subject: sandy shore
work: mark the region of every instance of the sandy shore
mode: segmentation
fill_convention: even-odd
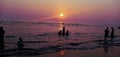
[[[27,56],[29,55],[25,56],[27,55],[19,55],[15,56],[17,55],[13,56],[7,56],[10,57],[120,57],[120,53],[119,55],[120,51],[120,47],[114,46],[115,47],[102,48],[98,48],[90,50],[62,50],[57,52],[51,53],[40,55],[33,55]]]
[[[120,53],[119,55],[120,51],[120,47],[109,47],[107,52],[106,53],[105,48],[99,48],[91,50],[63,50],[59,52],[55,53],[48,54],[37,56],[40,57],[120,57]]]

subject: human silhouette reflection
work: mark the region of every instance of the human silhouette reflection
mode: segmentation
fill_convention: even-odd
[[[114,38],[109,39],[111,40],[104,40],[104,46],[103,46],[105,53],[108,53],[109,52],[109,48],[113,46],[114,40]]]
[[[109,43],[106,39],[104,42],[104,46],[103,46],[105,53],[108,53],[109,49]]]
[[[62,49],[60,52],[60,57],[64,57],[65,53],[64,49],[63,51]]]
[[[4,36],[5,32],[3,28],[4,27],[0,27],[0,50],[3,50],[5,48],[4,45]]]

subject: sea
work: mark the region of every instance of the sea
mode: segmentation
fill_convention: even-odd
[[[102,47],[103,47],[104,43],[104,31],[106,27],[109,27],[109,31],[111,32],[111,27],[114,27],[115,31],[115,35],[114,40],[113,38],[114,43],[120,43],[120,29],[118,29],[119,24],[116,25],[116,24],[109,25],[105,24],[95,25],[87,24],[73,23],[65,22],[64,25],[66,30],[69,30],[70,34],[69,36],[59,36],[58,33],[61,27],[61,25],[60,27],[61,21],[60,23],[58,22],[54,23],[44,22],[31,22],[15,21],[0,21],[0,26],[2,26],[4,28],[5,32],[5,39],[4,37],[5,45],[5,49],[11,50],[16,49],[17,49],[17,42],[19,41],[19,37],[21,37],[23,39],[25,46],[24,44],[24,48],[34,50],[39,54],[49,54],[54,52],[58,52],[60,50],[89,50],[96,49]],[[108,41],[111,41],[111,39],[112,38],[108,37]]]

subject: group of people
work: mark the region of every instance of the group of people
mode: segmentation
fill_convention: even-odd
[[[5,48],[4,43],[4,38],[5,32],[3,28],[4,27],[0,27],[0,50],[3,50]],[[18,42],[17,43],[18,49],[22,49],[24,45],[24,43],[21,37],[20,37]]]
[[[115,36],[114,33],[114,29],[115,28],[111,27],[111,33],[109,32],[109,28],[107,26],[104,32],[105,32],[104,38],[105,36],[104,40],[105,39],[106,41],[109,36],[112,40]],[[4,38],[5,30],[4,32],[3,27],[0,27],[0,50],[3,49],[4,49]],[[67,30],[66,32],[65,27],[64,25],[62,29],[62,31],[61,29],[58,33],[59,36],[69,36],[69,31]],[[21,37],[20,37],[18,42],[17,43],[18,48],[21,49],[24,47],[24,43]],[[109,35],[109,33],[110,33],[110,34]]]
[[[62,31],[61,29],[58,33],[59,36],[69,36],[69,31],[67,31],[69,30],[65,31],[65,26],[63,26]]]
[[[108,27],[107,26],[104,32],[105,32],[104,38],[105,36],[105,40],[107,40],[108,36],[109,37],[113,39],[115,37],[114,33],[114,29],[115,28],[111,27],[111,34]],[[109,35],[109,33],[110,33],[110,34]]]

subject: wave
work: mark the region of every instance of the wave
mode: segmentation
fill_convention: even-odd
[[[105,41],[104,39],[96,40],[89,41],[85,42],[82,42],[78,43],[80,42],[77,43],[73,42],[65,44],[66,43],[60,43],[56,45],[49,46],[38,48],[24,48],[20,50],[16,48],[12,49],[8,49],[0,51],[0,56],[7,56],[22,55],[29,55],[27,56],[32,55],[40,55],[52,53],[61,51],[62,50],[90,50],[98,48],[102,48],[106,49],[112,46],[120,46],[120,39],[118,38],[113,39],[115,40],[109,40]],[[45,41],[24,41],[27,43],[40,43]],[[47,43],[46,41],[45,43]]]
[[[30,25],[41,25],[39,24],[52,26],[57,26],[61,23],[55,23],[43,22],[29,22],[17,21],[0,21],[0,24],[16,24],[17,26],[17,24]],[[93,26],[97,27],[101,25],[91,25],[85,24],[73,23],[65,23],[65,25],[70,26]]]
[[[11,35],[9,36],[5,36],[5,38],[15,38],[17,36]]]

